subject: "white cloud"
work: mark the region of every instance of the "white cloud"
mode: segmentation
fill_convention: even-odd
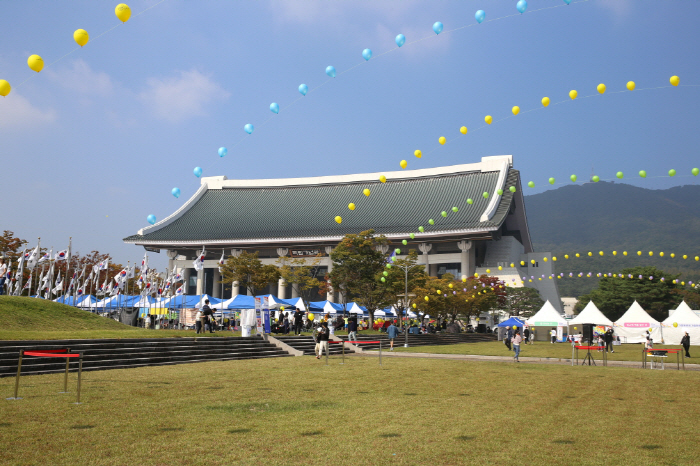
[[[22,129],[31,128],[45,124],[52,123],[56,120],[56,113],[52,108],[42,110],[32,105],[29,100],[13,91],[6,97],[0,99],[0,128],[20,128]]]
[[[193,116],[207,116],[206,106],[215,101],[227,98],[231,95],[209,77],[202,74],[196,70],[178,72],[179,76],[162,79],[152,78],[147,79],[147,89],[140,94],[140,98],[148,105],[157,117],[173,122],[179,122]]]
[[[97,72],[92,70],[88,64],[81,59],[73,60],[71,68],[64,68],[57,70],[50,69],[45,71],[49,78],[56,82],[63,87],[80,93],[94,95],[107,96],[113,94],[114,90],[114,85],[109,75],[103,72]]]

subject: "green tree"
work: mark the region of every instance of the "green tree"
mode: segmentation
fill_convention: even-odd
[[[425,286],[416,290],[419,295],[417,300],[419,310],[433,317],[455,321],[460,314],[465,317],[476,316],[483,312],[488,312],[503,305],[505,293],[505,287],[499,283],[496,277],[484,275],[480,277],[470,277],[464,280],[457,280],[450,274],[446,274],[441,278],[431,277],[426,281]]]
[[[618,276],[601,278],[598,287],[588,294],[581,297],[576,307],[576,313],[580,312],[591,299],[605,316],[614,321],[618,320],[635,300],[653,317],[658,320],[663,320],[666,316],[664,312],[678,304],[683,299],[676,291],[680,286],[672,283],[679,275],[668,275],[655,267],[649,266],[645,267],[636,267],[624,269],[620,272],[624,278]],[[649,277],[654,277],[650,281]]]
[[[407,316],[407,310],[405,306],[410,307],[416,300],[414,295],[417,288],[424,287],[428,277],[422,264],[418,264],[418,258],[416,250],[411,250],[409,254],[403,259],[398,259],[386,264],[382,275],[385,280],[382,285],[386,294],[386,300],[392,303],[401,315]],[[404,297],[407,288],[408,292],[408,296]]]
[[[238,281],[241,286],[244,286],[251,295],[255,296],[257,291],[267,287],[269,283],[277,281],[280,277],[280,270],[275,266],[270,264],[266,265],[262,263],[258,257],[258,252],[251,253],[244,250],[238,257],[230,256],[221,268],[221,275],[222,279],[219,283]]]
[[[382,235],[374,236],[374,230],[368,230],[357,234],[347,234],[334,249],[330,256],[334,267],[329,275],[332,287],[346,290],[348,295],[361,305],[367,308],[370,314],[370,320],[374,322],[374,311],[392,303],[388,298],[388,294],[380,279],[385,267],[386,255],[377,248],[389,244],[388,240]]]
[[[503,310],[514,316],[518,316],[528,318],[535,314],[544,305],[544,301],[540,297],[539,293],[536,289],[525,287],[508,287],[506,294],[506,302]]]
[[[309,263],[303,258],[296,258],[290,259],[286,257],[282,257],[277,261],[280,265],[279,270],[280,275],[296,292],[302,300],[306,309],[309,309],[309,302],[315,290],[322,288],[325,282],[318,278],[322,257],[319,255]]]

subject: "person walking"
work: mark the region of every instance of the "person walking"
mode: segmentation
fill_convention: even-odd
[[[510,352],[511,349],[511,340],[513,335],[512,330],[510,327],[508,327],[506,333],[506,337],[504,341],[504,342]]]
[[[685,351],[685,357],[691,358],[689,357],[691,357],[689,353],[690,341],[690,337],[687,331],[685,333],[680,342],[683,347]]]
[[[604,338],[606,346],[606,351],[614,353],[613,346],[613,341],[614,337],[613,335],[613,331],[610,327],[605,333]]]
[[[357,316],[353,316],[348,319],[348,341],[357,341],[357,328],[358,327],[357,320]]]
[[[294,327],[295,335],[301,335],[303,326],[303,320],[304,314],[301,310],[297,309],[294,314]]]
[[[519,362],[520,346],[520,345],[522,341],[519,330],[516,330],[515,335],[512,340],[513,349],[515,353],[514,358],[515,362]]]
[[[196,312],[195,317],[195,322],[196,334],[198,334],[202,333],[202,317],[203,317],[201,308]]]
[[[321,325],[319,335],[319,354],[317,355],[317,359],[320,359],[323,354],[324,349],[326,352],[326,356],[330,355],[329,354],[329,343],[330,331],[328,325],[328,321],[324,321]]]
[[[399,330],[396,326],[392,320],[390,324],[390,325],[387,329],[387,333],[390,343],[390,351],[393,351],[394,343],[395,338],[397,337],[400,331]]]
[[[320,340],[320,333],[322,329],[323,328],[319,325],[318,327],[313,327],[312,333],[312,337],[314,341],[315,345],[315,355],[317,359],[319,358]]]
[[[207,327],[210,333],[214,333],[213,328],[213,312],[209,305],[210,301],[206,298],[202,307],[202,319],[204,328],[202,333],[206,333]]]
[[[7,264],[6,266],[4,257],[0,257],[0,295],[4,295],[5,293],[5,283],[7,275]]]

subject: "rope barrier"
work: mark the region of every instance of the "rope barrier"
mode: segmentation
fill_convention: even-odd
[[[79,353],[65,354],[67,353],[59,354],[54,352],[50,353],[46,352],[40,352],[28,351],[23,353],[26,356],[44,357],[67,358],[77,358],[81,356]]]
[[[79,366],[78,370],[77,391],[77,395],[76,404],[80,404],[81,381],[82,369],[82,353],[70,353],[70,348],[66,349],[44,350],[29,351],[21,350],[20,349],[14,393],[14,397],[6,398],[8,400],[19,400],[23,398],[18,397],[19,380],[20,380],[23,358],[25,356],[61,358],[66,358],[66,364],[64,380],[64,391],[58,393],[68,393],[67,388],[68,376],[70,360],[72,358],[78,358],[78,362]]]

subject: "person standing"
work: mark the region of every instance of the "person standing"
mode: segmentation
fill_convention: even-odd
[[[553,328],[550,332],[551,340],[551,344],[553,344],[556,342],[557,334],[556,330],[554,329]]]
[[[348,341],[357,341],[357,316],[353,316],[348,319]]]
[[[518,330],[516,330],[515,335],[512,340],[513,349],[515,353],[514,358],[515,362],[519,362],[520,346],[522,339]]]
[[[329,343],[330,331],[328,325],[328,321],[324,321],[321,325],[319,335],[319,354],[317,355],[317,359],[320,359],[323,354],[324,349],[326,352],[326,356],[330,355],[329,354]]]
[[[323,327],[319,326],[318,327],[314,327],[312,331],[312,337],[315,343],[315,355],[317,359],[319,358],[320,340],[320,333]]]
[[[196,334],[198,334],[202,333],[202,317],[203,317],[201,308],[196,312],[195,317],[195,322]]]
[[[393,351],[394,343],[395,338],[399,335],[399,330],[396,326],[392,320],[387,330],[387,334],[390,342],[390,351]]]
[[[295,335],[301,335],[302,331],[304,314],[301,310],[297,309],[294,314],[294,325]]]
[[[5,291],[5,282],[7,275],[7,264],[6,266],[4,257],[0,257],[0,295],[4,295],[5,294],[4,289]]]
[[[611,328],[609,328],[605,333],[604,337],[606,346],[606,351],[614,353],[613,346],[613,332]]]
[[[530,335],[530,330],[529,328],[525,328],[523,333],[524,337],[525,344],[528,344]]]
[[[512,330],[509,326],[506,331],[506,337],[504,341],[504,342],[510,352],[511,349],[511,339],[513,335]]]
[[[683,347],[685,351],[685,357],[691,358],[689,357],[691,357],[689,353],[690,342],[690,338],[688,332],[685,332],[685,333],[680,342]]]
[[[213,328],[213,312],[209,305],[210,301],[206,298],[202,307],[202,318],[203,324],[204,330],[203,328],[203,333],[205,333],[208,327],[210,333],[214,333]]]

